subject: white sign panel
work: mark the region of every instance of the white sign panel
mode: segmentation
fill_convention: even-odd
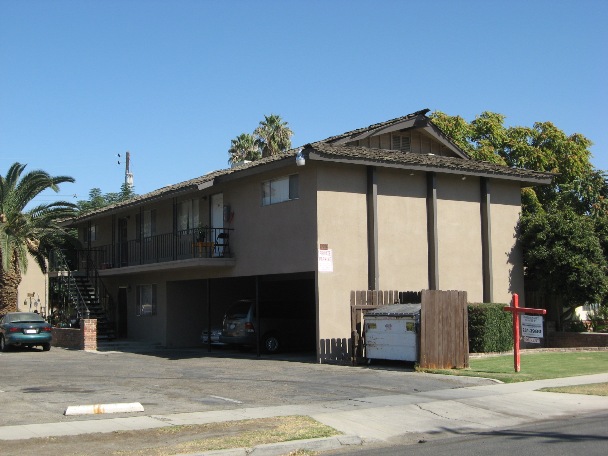
[[[538,338],[544,337],[543,332],[543,317],[539,315],[527,315],[523,314],[525,315],[521,315],[521,332],[523,337]]]
[[[333,272],[333,254],[331,249],[323,250],[320,249],[318,252],[318,266],[319,272]]]

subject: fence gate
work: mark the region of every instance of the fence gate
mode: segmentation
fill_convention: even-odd
[[[463,291],[448,291],[422,290],[421,310],[420,368],[426,368],[437,369],[466,368],[469,364],[467,293]]]

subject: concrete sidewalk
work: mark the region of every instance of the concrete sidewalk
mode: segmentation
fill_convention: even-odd
[[[247,454],[284,454],[296,448],[327,450],[347,445],[359,445],[370,442],[385,441],[410,435],[423,435],[429,438],[508,427],[540,420],[555,419],[608,410],[608,397],[538,392],[539,388],[608,382],[608,373],[591,375],[517,383],[467,387],[404,395],[390,395],[311,404],[248,408],[228,410],[160,415],[138,416],[14,426],[0,427],[0,440],[10,440],[146,429],[178,425],[190,425],[292,415],[306,415],[343,433],[340,437],[262,446],[247,450]],[[208,453],[226,455],[245,454],[245,448]]]

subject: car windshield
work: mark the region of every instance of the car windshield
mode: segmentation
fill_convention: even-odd
[[[45,320],[37,313],[28,312],[23,313],[7,314],[5,322],[41,322]]]
[[[243,318],[247,316],[251,303],[248,301],[237,302],[237,303],[230,307],[226,313],[226,318],[231,319],[239,318]]]

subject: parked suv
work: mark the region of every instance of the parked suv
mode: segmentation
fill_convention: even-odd
[[[316,330],[313,306],[306,303],[282,301],[259,301],[260,315],[259,321],[260,329],[260,346],[266,353],[277,353],[285,348],[296,349],[314,349],[314,342],[316,338]],[[257,343],[256,320],[256,305],[254,300],[246,299],[237,301],[227,311],[224,316],[220,341],[223,343],[244,346],[255,347]]]

